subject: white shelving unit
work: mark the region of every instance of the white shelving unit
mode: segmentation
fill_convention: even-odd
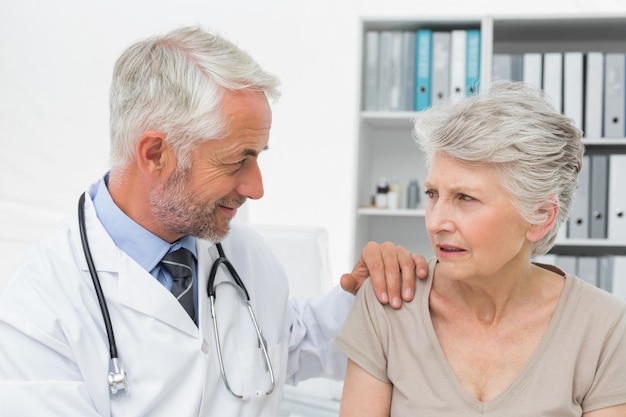
[[[377,180],[381,177],[397,177],[402,191],[401,207],[405,207],[406,188],[410,178],[416,178],[421,185],[427,174],[424,164],[424,158],[412,139],[412,121],[417,113],[404,111],[365,111],[365,33],[371,30],[416,30],[424,28],[435,30],[481,29],[481,65],[480,86],[482,90],[491,83],[493,53],[558,52],[577,51],[626,52],[626,16],[578,16],[574,17],[520,16],[483,17],[452,19],[407,18],[376,20],[363,20],[362,25],[362,90],[358,146],[357,189],[355,207],[355,229],[354,250],[356,255],[367,241],[391,241],[428,256],[432,253],[424,225],[424,214],[423,205],[417,210],[389,210],[370,207],[371,197],[374,193]],[[609,241],[605,239],[566,240],[558,242],[553,251],[558,254],[573,255],[594,255],[603,254],[626,255],[626,235],[618,241]],[[585,138],[587,154],[603,154],[626,153],[626,139]]]

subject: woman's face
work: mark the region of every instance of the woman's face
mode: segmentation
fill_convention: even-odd
[[[465,164],[455,160],[443,153],[434,154],[430,171],[425,186],[427,201],[425,218],[427,231],[435,254],[439,260],[438,271],[450,278],[464,280],[478,278],[498,277],[530,259],[530,243],[525,237],[530,226],[519,214],[510,196],[501,185],[495,168],[489,165],[475,166]]]

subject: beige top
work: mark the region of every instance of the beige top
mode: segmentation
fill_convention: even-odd
[[[391,416],[500,416],[504,417],[575,416],[601,408],[626,403],[626,305],[610,294],[571,275],[566,275],[565,286],[552,318],[540,343],[524,367],[508,387],[491,401],[481,403],[466,391],[447,362],[434,330],[429,311],[429,296],[436,259],[430,259],[428,279],[417,280],[415,299],[398,310],[380,304],[377,300],[369,280],[362,287],[353,308],[336,340],[337,347],[346,353],[348,357],[376,378],[393,384]]]

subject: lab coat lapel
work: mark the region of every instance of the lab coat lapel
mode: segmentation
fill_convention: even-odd
[[[208,324],[211,320],[211,316],[210,307],[208,301],[207,285],[210,272],[213,263],[213,259],[217,258],[217,251],[214,244],[209,241],[198,239],[196,239],[196,250],[198,261],[197,267],[198,279],[198,326],[201,330],[201,335],[203,338],[208,331]]]
[[[141,267],[131,258],[116,246],[97,218],[90,198],[85,198],[85,221],[88,239],[95,266],[100,278],[101,284],[108,302],[119,301],[119,303],[177,328],[184,332],[197,337],[199,331],[184,309],[172,294],[150,274]],[[89,271],[83,253],[77,222],[74,231],[74,243],[79,254],[79,261],[84,271]]]
[[[118,273],[119,287],[119,301],[130,308],[143,313],[170,325],[190,335],[197,337],[198,329],[185,310],[171,293],[151,275],[137,264],[129,257],[120,250],[120,268]]]

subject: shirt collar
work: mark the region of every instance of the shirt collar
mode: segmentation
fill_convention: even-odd
[[[147,271],[152,271],[167,252],[183,247],[189,250],[196,258],[196,250],[195,239],[188,235],[171,244],[147,230],[126,215],[114,202],[107,189],[108,173],[100,179],[95,189],[95,193],[92,197],[97,216],[105,229],[111,237],[116,245]]]

